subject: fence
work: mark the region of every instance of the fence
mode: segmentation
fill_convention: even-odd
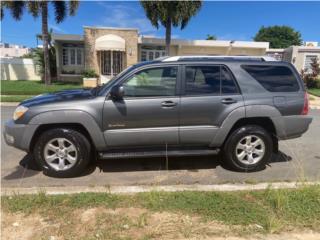
[[[0,58],[1,77],[0,80],[41,80],[41,76],[37,73],[37,68],[32,59],[22,58]]]

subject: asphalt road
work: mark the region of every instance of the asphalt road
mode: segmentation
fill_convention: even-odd
[[[220,158],[212,156],[169,158],[168,163],[168,169],[166,169],[166,158],[136,159],[114,160],[101,160],[91,165],[87,172],[81,176],[76,178],[62,179],[52,178],[44,175],[32,165],[31,156],[22,151],[13,148],[6,145],[1,135],[1,183],[2,187],[35,187],[58,186],[102,186],[125,185],[148,185],[193,184],[206,184],[235,183],[244,182],[249,183],[283,181],[307,180],[311,181],[320,180],[320,110],[312,110],[310,113],[314,119],[308,131],[301,138],[290,140],[280,142],[280,155],[274,156],[273,160],[265,169],[258,172],[244,173],[233,172],[223,168],[220,164]],[[10,119],[15,107],[9,107],[1,106],[1,129],[6,120]]]

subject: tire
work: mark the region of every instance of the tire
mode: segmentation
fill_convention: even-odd
[[[224,160],[227,165],[234,170],[239,171],[255,171],[259,170],[264,169],[266,164],[270,161],[273,153],[273,141],[271,135],[263,128],[259,126],[255,125],[246,125],[248,126],[243,126],[233,131],[225,143],[223,149],[223,154]]]
[[[91,152],[91,146],[88,140],[84,135],[77,131],[70,129],[60,128],[56,128],[44,132],[38,139],[35,145],[33,152],[35,160],[42,169],[45,175],[62,178],[79,176],[86,168],[90,162]]]

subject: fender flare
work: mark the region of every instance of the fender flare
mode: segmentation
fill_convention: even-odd
[[[236,109],[231,112],[223,122],[218,132],[210,144],[211,147],[220,147],[224,142],[229,133],[232,128],[240,119],[256,117],[268,117],[273,123],[275,127],[277,136],[281,137],[283,133],[283,121],[281,113],[274,107],[267,105],[252,105],[248,106],[243,106]]]
[[[53,124],[74,123],[82,125],[86,129],[90,136],[97,150],[102,150],[106,148],[106,144],[101,129],[94,118],[88,113],[84,111],[78,110],[53,110],[55,111],[50,111],[38,114],[31,119],[29,123],[31,125],[38,125],[38,127],[45,124]]]

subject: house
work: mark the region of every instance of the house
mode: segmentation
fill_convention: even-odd
[[[0,43],[0,56],[1,58],[8,57],[20,57],[30,52],[30,49],[25,46],[18,45],[14,44],[4,43]]]
[[[302,70],[306,70],[308,72],[312,71],[311,70],[311,65],[313,58],[317,58],[320,62],[320,47],[316,46],[292,46],[284,50],[283,60],[286,61],[290,62],[295,65],[295,66],[300,73],[301,71]]]
[[[308,72],[312,71],[311,70],[311,63],[313,58],[317,58],[320,62],[320,47],[319,47],[317,42],[305,42],[304,46],[291,46],[285,49],[269,49],[266,51],[266,55],[276,58],[278,60],[286,61],[291,63],[295,66],[300,74],[301,70],[305,70]]]
[[[143,36],[139,36],[138,29],[126,28],[94,27],[84,26],[84,35],[60,34],[53,34],[52,38],[54,42],[54,46],[56,50],[57,76],[59,81],[80,81],[82,72],[86,69],[94,69],[100,76],[100,82],[105,82],[120,72],[127,67],[141,61],[149,61],[165,55],[165,39]],[[256,56],[265,55],[269,47],[269,42],[234,41],[192,40],[172,39],[170,53],[170,55],[254,55]]]

